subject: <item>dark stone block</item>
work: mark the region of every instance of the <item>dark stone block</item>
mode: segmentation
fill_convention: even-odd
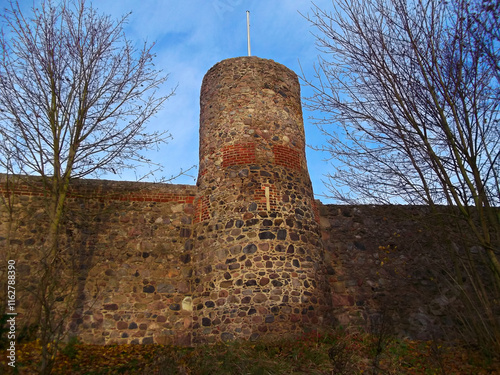
[[[32,238],[25,240],[24,243],[25,246],[30,246],[34,244],[35,242],[36,241]]]
[[[184,245],[184,249],[187,251],[189,251],[193,249],[194,245],[193,246],[193,241],[191,240],[187,240]]]
[[[283,283],[277,280],[272,280],[272,285],[276,287],[280,287],[283,286]]]
[[[221,334],[221,340],[224,342],[230,341],[234,340],[234,335],[231,333],[225,332]]]
[[[138,326],[135,322],[131,322],[133,323],[130,323],[128,328],[131,329],[137,329],[138,327]]]
[[[262,239],[274,239],[276,236],[271,232],[262,232],[260,233],[259,234],[259,238]]]
[[[260,335],[257,333],[253,333],[250,337],[250,341],[257,341],[259,339]]]
[[[265,319],[265,323],[273,323],[275,319],[274,315],[266,315]]]
[[[202,318],[202,325],[205,326],[210,326],[211,324],[211,320],[208,318]]]
[[[179,311],[181,308],[179,304],[173,303],[175,304],[172,304],[168,307],[172,310],[175,311]]]
[[[252,254],[256,252],[257,250],[257,246],[254,244],[249,244],[243,248],[243,252],[246,254]]]
[[[279,231],[278,229],[277,238],[279,240],[285,240],[287,235],[287,231],[284,229],[280,229]]]
[[[357,241],[354,241],[354,246],[358,249],[364,251],[366,250],[366,246],[362,243]]]
[[[154,344],[154,340],[153,337],[145,337],[144,339],[143,337],[142,343],[143,345]]]
[[[347,210],[349,209],[345,209],[343,210],[342,211],[342,215],[345,217],[351,217],[352,215],[351,211]]]
[[[259,219],[251,219],[246,221],[246,226],[251,226],[255,225],[259,223]]]
[[[155,287],[152,285],[147,285],[143,287],[143,292],[146,293],[154,293],[155,291]]]

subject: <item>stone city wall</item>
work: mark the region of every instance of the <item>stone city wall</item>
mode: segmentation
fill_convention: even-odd
[[[455,291],[438,286],[437,281],[446,249],[442,244],[442,238],[425,225],[426,209],[416,207],[324,206],[315,200],[307,168],[299,82],[295,73],[281,64],[256,57],[241,57],[222,61],[210,69],[203,80],[200,101],[200,156],[197,186],[86,180],[75,180],[69,192],[61,236],[61,269],[65,269],[57,283],[61,288],[53,309],[70,313],[69,330],[87,342],[103,344],[118,343],[176,343],[185,345],[242,338],[253,340],[266,336],[289,334],[341,325],[374,328],[377,322],[390,320],[395,333],[412,337],[432,337],[442,327],[453,323],[448,314],[456,298]],[[9,184],[5,176],[0,177],[0,237],[0,282],[5,286],[7,260],[17,260],[19,319],[26,327],[39,321],[35,298],[41,273],[47,220],[47,195],[37,178],[22,178]]]
[[[460,334],[461,318],[468,313],[462,302],[462,291],[472,291],[473,281],[459,263],[474,258],[475,272],[483,272],[480,265],[485,254],[483,249],[477,246],[465,222],[457,221],[458,213],[450,221],[450,210],[446,207],[438,207],[436,213],[424,206],[365,206],[320,205],[320,215],[322,239],[324,246],[335,324],[343,326],[360,326],[375,332],[383,328],[398,336],[428,340],[438,338],[454,339]],[[488,277],[482,277],[487,289]],[[500,317],[498,306],[495,314]],[[458,281],[450,282],[452,277]]]
[[[228,330],[221,331],[215,317],[200,315],[200,311],[230,305],[235,311],[235,320],[250,317],[255,329],[252,339],[270,333],[289,333],[290,323],[298,330],[307,327],[358,326],[370,329],[374,322],[388,318],[396,335],[427,339],[441,334],[442,329],[452,324],[451,310],[456,300],[456,292],[437,283],[446,252],[437,234],[429,231],[426,207],[316,205],[320,214],[321,242],[325,250],[323,260],[327,282],[323,287],[331,308],[323,321],[314,320],[309,311],[285,304],[289,302],[302,303],[296,290],[308,290],[312,283],[298,266],[308,262],[300,237],[293,229],[277,229],[274,239],[287,242],[275,244],[271,238],[255,243],[260,231],[244,245],[234,241],[255,218],[266,220],[270,234],[274,226],[279,228],[284,219],[270,215],[264,219],[258,211],[247,211],[241,219],[229,219],[219,240],[228,242],[228,253],[209,245],[204,250],[213,270],[221,271],[222,279],[213,283],[210,294],[200,287],[200,267],[208,267],[208,263],[198,259],[195,250],[197,235],[194,228],[196,186],[150,184],[88,180],[75,182],[69,201],[64,239],[77,263],[78,277],[75,293],[78,297],[69,329],[84,341],[99,344],[122,343],[175,343],[189,345],[209,327],[209,338],[217,331],[221,340],[237,337]],[[25,324],[36,322],[31,294],[36,283],[37,252],[43,243],[43,224],[46,219],[43,193],[31,183],[12,189],[1,188],[4,200],[10,195],[12,216],[4,203],[0,207],[0,240],[2,263],[14,258],[17,264],[18,300],[21,315],[18,320]],[[289,308],[290,321],[278,321]],[[0,277],[4,281],[6,268],[2,266]],[[225,261],[216,262],[222,255]]]
[[[188,330],[191,325],[192,265],[190,254],[193,246],[191,237],[194,208],[193,204],[196,188],[192,186],[86,180],[74,182],[68,201],[62,238],[65,256],[75,262],[73,266],[68,262],[76,284],[71,292],[76,298],[71,303],[75,311],[71,318],[70,330],[78,334],[84,341],[94,343],[163,343],[167,342],[190,343]],[[2,187],[4,202],[0,207],[0,245],[2,249],[2,264],[6,264],[7,258],[17,260],[17,300],[22,313],[18,321],[27,324],[36,322],[38,318],[32,306],[40,267],[40,253],[44,240],[43,236],[47,220],[44,194],[41,186],[31,181],[11,188]],[[61,289],[68,289],[67,284],[61,283]],[[12,210],[7,210],[6,199]]]

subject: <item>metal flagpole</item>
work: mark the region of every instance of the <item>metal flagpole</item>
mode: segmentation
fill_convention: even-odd
[[[251,56],[250,36],[250,13],[247,9],[246,13],[247,17],[247,40],[248,56]]]

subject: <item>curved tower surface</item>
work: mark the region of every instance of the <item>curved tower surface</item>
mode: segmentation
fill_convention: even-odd
[[[200,105],[200,159],[198,181],[198,194],[195,205],[193,262],[195,266],[193,281],[193,343],[237,338],[252,339],[267,335],[302,332],[304,328],[321,324],[327,305],[324,292],[322,265],[323,248],[320,240],[314,198],[305,158],[305,140],[298,78],[293,71],[273,61],[254,57],[240,57],[221,61],[208,71],[202,83]]]

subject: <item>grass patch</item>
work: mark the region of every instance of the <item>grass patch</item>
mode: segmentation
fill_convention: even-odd
[[[57,375],[62,374],[88,375],[109,374],[207,375],[244,374],[264,375],[323,374],[456,374],[500,374],[500,367],[498,359],[486,360],[477,352],[458,346],[448,346],[435,342],[403,340],[391,338],[381,353],[377,348],[378,342],[376,337],[366,334],[337,331],[323,335],[316,332],[311,332],[300,337],[275,340],[264,340],[256,342],[242,342],[222,343],[192,347],[184,347],[153,345],[114,345],[100,346],[83,344],[76,339],[63,346],[57,356],[53,373]],[[36,374],[36,370],[40,360],[41,347],[37,341],[21,343],[17,346],[17,372],[12,371],[6,364],[5,358],[0,358],[0,373]],[[377,361],[372,360],[377,354]]]

